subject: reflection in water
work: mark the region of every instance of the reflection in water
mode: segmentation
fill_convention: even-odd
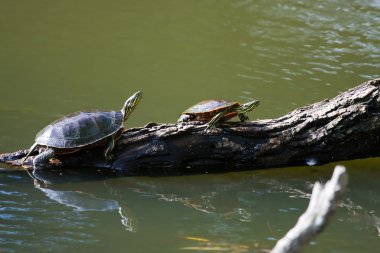
[[[113,236],[127,231],[137,234],[145,240],[152,240],[150,233],[162,233],[155,242],[173,237],[186,239],[170,243],[171,247],[196,251],[216,251],[241,252],[271,248],[275,240],[282,236],[292,225],[306,207],[314,179],[306,176],[283,178],[277,174],[248,172],[235,173],[227,175],[208,175],[158,178],[150,177],[120,178],[90,178],[85,174],[76,173],[76,180],[59,180],[55,183],[45,185],[35,181],[33,186],[37,191],[31,189],[31,181],[25,172],[5,172],[1,175],[0,194],[1,198],[0,202],[1,236],[0,245],[5,248],[14,247],[18,244],[27,245],[31,248],[43,245],[57,249],[62,240],[69,241],[64,248],[68,250],[78,242],[89,243],[100,243],[107,235],[101,232],[111,220],[118,219],[118,229],[113,226],[114,231]],[[345,220],[349,224],[357,224],[359,219],[369,221],[369,226],[378,227],[376,216],[347,199],[341,205],[346,212],[337,220]],[[140,247],[140,242],[126,236],[126,243]],[[62,234],[58,237],[49,236],[53,229],[58,229]],[[51,174],[43,181],[54,181]],[[65,179],[65,171],[58,174]],[[70,176],[74,172],[66,171]]]
[[[37,189],[41,190],[47,197],[55,201],[68,207],[72,207],[77,211],[103,211],[118,210],[119,206],[117,202],[113,200],[110,200],[99,198],[91,194],[79,191],[62,191],[52,190],[47,188],[43,188],[39,185],[35,185]]]
[[[250,248],[248,245],[223,242],[214,241],[204,238],[189,236],[182,238],[192,242],[193,242],[193,246],[186,246],[179,248],[182,250],[192,251],[203,252],[209,252],[207,251],[216,252],[223,252],[238,253],[249,252]],[[258,248],[258,244],[255,244],[255,248]]]
[[[65,206],[73,208],[76,211],[100,211],[104,212],[117,210],[121,218],[121,223],[125,228],[127,230],[131,232],[137,232],[137,228],[134,224],[135,219],[132,214],[125,205],[120,205],[117,199],[108,199],[96,196],[96,193],[88,193],[83,191],[61,190],[54,190],[53,188],[49,189],[47,185],[43,186],[36,180],[34,180],[34,184],[35,188],[43,192],[48,198],[61,204]],[[46,180],[42,181],[46,183]]]

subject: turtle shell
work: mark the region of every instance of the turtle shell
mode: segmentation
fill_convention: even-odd
[[[89,111],[80,111],[63,117],[55,121],[37,133],[35,140],[37,144],[57,148],[68,149],[77,148],[89,145],[102,140],[107,137],[115,134],[123,128],[123,116],[121,112],[109,111],[111,112]]]
[[[206,100],[198,103],[188,108],[188,109],[183,112],[183,114],[188,114],[196,116],[194,120],[202,121],[206,121],[211,120],[212,117],[223,110],[228,108],[232,109],[236,108],[240,106],[240,103],[223,100]],[[225,120],[232,117],[237,115],[237,113],[233,112],[231,112],[223,117],[224,121]]]

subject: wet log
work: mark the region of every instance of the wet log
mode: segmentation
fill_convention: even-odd
[[[115,160],[110,163],[105,162],[101,148],[83,150],[69,155],[58,156],[51,161],[52,167],[65,168],[93,167],[130,175],[186,173],[212,172],[287,166],[313,165],[360,158],[377,157],[380,153],[380,96],[379,91],[380,79],[375,79],[364,83],[333,98],[299,108],[277,119],[260,120],[242,123],[238,122],[228,122],[221,124],[214,132],[205,131],[205,126],[198,122],[167,124],[149,123],[143,127],[127,129],[117,143],[114,150]],[[26,150],[0,155],[0,162],[6,162],[16,165],[20,165],[20,159],[25,155]],[[30,167],[32,157],[25,164]]]

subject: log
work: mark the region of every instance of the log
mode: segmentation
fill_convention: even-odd
[[[240,123],[241,122],[224,122],[214,131],[206,131],[204,126],[201,122],[161,124],[149,123],[143,127],[127,129],[117,142],[114,151],[115,159],[110,163],[105,162],[103,154],[103,148],[87,149],[68,155],[61,155],[51,161],[51,166],[58,168],[97,168],[127,175],[144,175],[151,174],[158,175],[213,172],[288,166],[317,165],[339,161],[379,156],[380,152],[380,98],[379,93],[380,79],[376,79],[364,83],[341,94],[332,99],[328,99],[306,106],[297,109],[279,118]],[[16,152],[0,155],[0,162],[5,162],[18,166],[21,158],[25,156],[27,150],[21,150]],[[26,167],[32,167],[30,158],[25,163]]]

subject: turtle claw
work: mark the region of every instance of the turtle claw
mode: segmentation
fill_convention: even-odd
[[[238,116],[241,122],[244,122],[249,121],[249,117],[243,114],[238,114]]]
[[[207,123],[208,124],[203,125],[205,126],[205,131],[210,131],[216,128],[214,127],[216,126],[211,125]]]
[[[218,132],[218,129],[215,125],[205,124],[206,128],[203,130],[207,133],[213,133]]]
[[[107,154],[105,157],[107,162],[112,162],[115,158],[113,154]]]
[[[50,168],[51,168],[51,166],[50,159],[54,158],[54,150],[51,148],[47,148],[33,159],[33,168],[37,169]]]

